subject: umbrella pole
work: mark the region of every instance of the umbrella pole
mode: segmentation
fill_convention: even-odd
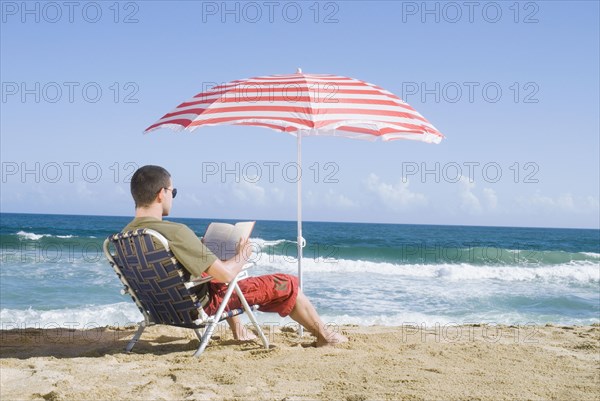
[[[301,131],[297,131],[297,158],[298,174],[299,174],[297,182],[297,245],[298,275],[299,287],[301,291],[303,285],[302,270],[302,253],[303,249],[302,224],[302,195],[301,197],[302,190],[301,179],[302,181],[301,146],[301,139],[302,135]],[[299,325],[298,333],[299,337],[303,335],[303,329],[302,325]]]

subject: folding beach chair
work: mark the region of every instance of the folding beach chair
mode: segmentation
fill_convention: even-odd
[[[146,327],[156,324],[163,324],[193,329],[201,342],[193,356],[200,356],[206,347],[218,323],[227,318],[246,312],[259,335],[265,348],[270,346],[253,313],[259,306],[249,306],[238,285],[239,280],[248,277],[245,269],[230,282],[223,301],[214,316],[207,316],[194,290],[197,286],[205,284],[213,278],[209,276],[199,281],[191,281],[189,272],[179,263],[170,250],[167,238],[152,229],[140,229],[111,235],[104,241],[103,248],[105,255],[124,286],[122,294],[129,294],[138,307],[144,318],[135,334],[126,347],[126,352],[130,352]],[[243,308],[225,312],[225,308],[234,290],[242,302]],[[114,247],[114,253],[109,249]]]

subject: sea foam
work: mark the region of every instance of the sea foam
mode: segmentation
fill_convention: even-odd
[[[482,266],[466,264],[399,264],[361,260],[327,259],[303,258],[302,263],[303,272],[310,273],[341,273],[350,275],[363,273],[400,276],[419,278],[440,278],[456,281],[479,280],[518,281],[543,281],[566,280],[573,282],[596,284],[600,282],[600,267],[598,263],[584,261],[552,266],[519,266],[515,265],[499,266]],[[297,259],[278,255],[257,255],[255,261],[258,268],[263,268],[271,272],[278,271],[293,273],[297,272]]]
[[[118,326],[129,325],[144,319],[133,302],[121,302],[113,304],[93,306],[93,305],[74,308],[69,308],[49,310],[41,310],[30,308],[24,310],[12,309],[0,309],[0,316],[1,328],[5,330],[15,328],[24,328],[28,327],[39,328],[69,327],[78,329],[98,327],[108,326],[106,325]]]

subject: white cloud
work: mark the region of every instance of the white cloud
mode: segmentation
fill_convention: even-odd
[[[275,187],[271,187],[273,188],[269,188],[270,198],[276,202],[276,203],[280,203],[284,202],[285,198],[285,191],[281,190],[282,189]]]
[[[597,198],[592,197],[594,196],[586,196],[582,201],[582,205],[584,209],[584,210],[588,210],[592,212],[596,212],[600,211],[600,200]]]
[[[302,197],[304,203],[310,206],[316,206],[318,203],[316,195],[312,190],[308,190],[303,192]]]
[[[323,194],[309,190],[303,194],[303,200],[305,204],[313,208],[332,210],[338,210],[343,209],[348,210],[357,208],[359,204],[348,197],[333,190],[331,188]]]
[[[195,206],[200,206],[200,207],[204,206],[204,201],[195,194],[186,194],[185,199],[190,202]]]
[[[338,209],[353,209],[359,206],[357,202],[354,201],[342,194],[338,193],[331,189],[324,195],[324,200],[327,206]]]
[[[406,210],[415,207],[426,205],[428,201],[427,197],[423,194],[410,191],[408,179],[402,180],[395,184],[389,184],[381,181],[378,176],[373,173],[371,173],[368,177],[365,184],[368,191],[374,193],[382,203],[390,209],[396,211]]]
[[[51,191],[47,191],[47,186],[40,185],[36,185],[32,187],[31,186],[32,191],[37,202],[40,202],[48,204],[53,202],[53,197],[49,192]],[[64,196],[61,193],[57,198],[56,200],[58,200]]]
[[[557,202],[558,206],[564,210],[575,210],[575,203],[572,195],[570,194],[563,194],[557,198]]]
[[[245,180],[243,180],[238,183],[232,185],[231,190],[234,197],[243,202],[248,203],[255,205],[264,205],[266,201],[265,189],[259,185]]]
[[[263,186],[256,182],[249,180],[240,180],[240,182],[225,183],[216,185],[205,185],[201,190],[184,198],[190,205],[199,206],[212,212],[222,213],[223,208],[230,210],[243,210],[249,212],[268,209],[272,211],[280,205],[293,200],[295,204],[295,194],[291,199],[285,191],[270,184]]]
[[[467,177],[461,175],[459,183],[459,188],[460,208],[469,214],[481,214],[483,210],[481,203],[479,199],[473,192],[476,184]]]
[[[477,195],[476,184],[468,176],[460,176],[458,194],[460,203],[458,208],[471,215],[480,215],[487,211],[498,211],[498,197],[496,191],[490,188],[483,188],[482,193]]]
[[[89,188],[87,183],[85,182],[77,182],[76,187],[76,191],[78,195],[79,199],[88,200],[90,200],[94,198],[94,193]]]
[[[527,197],[521,196],[516,198],[515,201],[518,207],[528,212],[557,213],[555,212],[565,213],[582,214],[598,212],[600,209],[600,203],[598,198],[591,196],[580,198],[574,196],[570,193],[561,194],[555,197],[544,195],[537,191],[536,193]]]
[[[130,196],[130,192],[129,190],[125,190],[124,185],[117,185],[115,186],[114,187],[114,191],[117,196],[126,196],[124,195]]]
[[[498,200],[496,192],[493,189],[489,188],[484,188],[483,190],[483,194],[485,201],[486,208],[489,210],[496,210],[498,205]]]

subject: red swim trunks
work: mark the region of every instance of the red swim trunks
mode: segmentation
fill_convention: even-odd
[[[247,278],[239,281],[238,284],[249,305],[259,305],[259,310],[263,312],[276,312],[283,317],[287,316],[294,308],[298,292],[298,280],[296,276],[285,274],[274,274]],[[209,293],[210,299],[208,304],[204,308],[205,312],[210,315],[215,314],[228,288],[225,284],[212,282],[209,285]],[[238,296],[234,291],[224,311],[232,309],[243,308]]]

